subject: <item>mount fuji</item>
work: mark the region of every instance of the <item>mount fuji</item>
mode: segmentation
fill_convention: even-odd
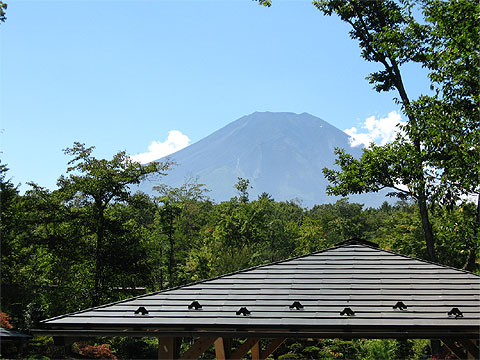
[[[234,121],[197,142],[177,152],[159,160],[164,160],[168,158],[178,164],[168,171],[168,175],[157,180],[148,179],[139,186],[140,190],[150,194],[157,194],[151,188],[161,183],[176,187],[181,186],[188,179],[196,179],[210,190],[209,197],[218,202],[227,200],[237,194],[234,187],[239,177],[250,180],[249,192],[251,201],[261,193],[266,192],[278,201],[294,200],[304,207],[311,207],[316,204],[333,203],[339,197],[328,196],[326,192],[327,181],[322,172],[323,167],[333,168],[335,158],[334,151],[336,147],[343,148],[355,157],[360,158],[362,151],[362,147],[351,147],[349,135],[325,121],[307,113],[298,114],[285,112],[256,112]],[[385,192],[349,196],[350,201],[376,207],[386,201]]]

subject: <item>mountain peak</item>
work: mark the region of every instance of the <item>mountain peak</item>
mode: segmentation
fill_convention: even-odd
[[[187,178],[198,177],[199,182],[204,184],[212,191],[208,194],[216,201],[224,201],[235,195],[234,185],[239,177],[250,180],[251,189],[249,198],[254,199],[263,192],[270,193],[276,201],[299,199],[302,205],[308,207],[318,204],[334,202],[336,198],[327,196],[326,191],[327,182],[321,169],[334,166],[334,151],[336,147],[348,149],[351,154],[357,157],[361,155],[361,148],[350,148],[349,135],[325,121],[308,113],[276,112],[255,112],[236,120],[197,142],[169,156],[177,164],[162,181],[171,186],[181,186]],[[374,205],[371,200],[376,196],[369,195],[352,200],[366,203],[371,206],[380,204],[386,199],[382,196]],[[150,193],[154,182],[146,182],[140,187],[144,191]]]

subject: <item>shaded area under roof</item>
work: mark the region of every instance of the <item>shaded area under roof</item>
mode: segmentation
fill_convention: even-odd
[[[42,321],[42,329],[33,330],[38,334],[61,335],[93,335],[154,336],[174,335],[179,336],[226,336],[311,337],[330,338],[334,337],[355,338],[478,338],[480,318],[480,277],[474,274],[381,250],[357,239],[353,239],[333,248],[275,263],[248,269],[216,278],[154,293]]]

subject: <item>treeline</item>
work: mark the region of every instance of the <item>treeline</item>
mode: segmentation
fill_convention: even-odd
[[[164,174],[170,164],[142,165],[130,161],[124,153],[116,154],[112,160],[96,159],[91,154],[93,149],[77,144],[67,151],[73,158],[66,176],[60,176],[58,190],[51,191],[34,184],[23,195],[9,179],[7,165],[1,165],[1,261],[2,311],[11,316],[11,322],[17,329],[26,330],[36,326],[42,319],[149,292],[189,283],[242,269],[324,249],[346,239],[358,237],[378,243],[381,248],[424,259],[428,257],[417,204],[402,201],[392,205],[386,202],[380,208],[370,208],[342,199],[333,204],[317,205],[307,210],[294,201],[276,201],[265,192],[256,199],[249,199],[249,181],[241,178],[235,186],[239,195],[221,203],[214,203],[208,197],[208,189],[192,180],[177,189],[161,185],[156,187],[157,196],[130,192],[128,188],[150,174]],[[469,249],[479,248],[475,238],[475,204],[471,203],[460,207],[432,209],[431,216],[440,263],[462,269],[467,261]]]

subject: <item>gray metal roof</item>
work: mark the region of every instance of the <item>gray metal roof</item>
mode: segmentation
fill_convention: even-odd
[[[0,327],[0,341],[16,340],[21,339],[29,339],[33,337],[30,335],[21,333],[16,331],[3,328]]]
[[[340,246],[304,256],[245,270],[189,285],[145,295],[114,303],[43,321],[44,328],[52,330],[68,330],[79,334],[83,331],[136,331],[140,337],[144,332],[207,333],[243,332],[263,334],[316,335],[329,334],[332,338],[352,331],[352,336],[379,337],[408,336],[427,337],[440,330],[444,336],[449,332],[470,334],[478,334],[480,321],[480,277],[471,273],[404,256],[354,241],[344,243]],[[197,311],[192,305],[195,300],[202,306]],[[243,306],[248,310],[249,314],[237,313]],[[400,309],[404,304],[407,309]]]

